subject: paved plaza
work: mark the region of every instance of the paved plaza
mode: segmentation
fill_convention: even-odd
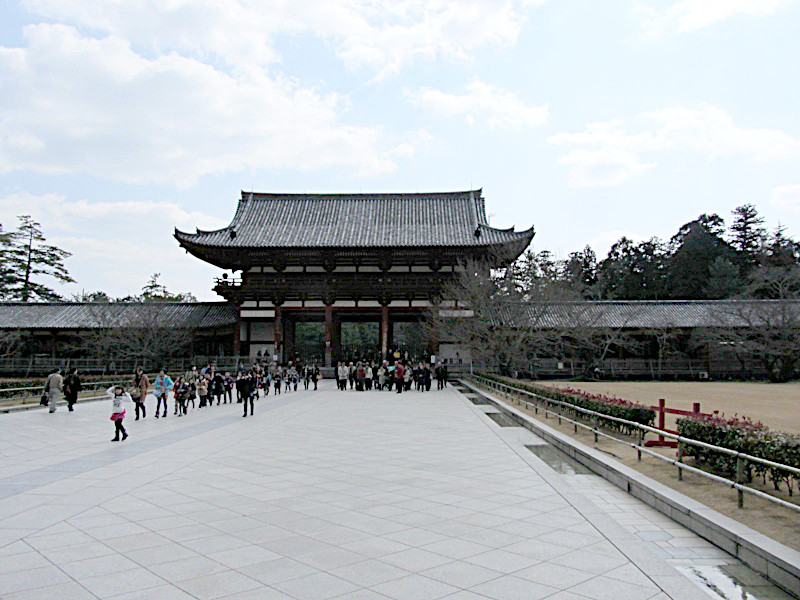
[[[636,513],[626,525],[609,514],[623,511],[612,490],[596,492],[594,501],[524,447],[541,441],[525,429],[499,427],[455,389],[426,393],[337,392],[327,380],[318,392],[302,391],[260,399],[253,418],[242,419],[240,404],[216,406],[165,419],[125,420],[131,437],[123,443],[111,443],[110,402],[80,403],[74,413],[37,410],[0,416],[0,596],[3,600],[42,599],[237,599],[355,600],[384,599],[611,600],[689,600],[709,596],[647,545],[655,542],[637,535]]]

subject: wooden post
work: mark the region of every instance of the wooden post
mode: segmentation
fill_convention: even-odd
[[[737,470],[736,477],[737,483],[741,484],[745,484],[745,460],[741,456],[737,456]],[[744,504],[744,492],[740,489],[737,488],[738,504],[738,508],[742,509]]]
[[[659,399],[658,406],[659,406],[658,413],[658,429],[664,430],[665,426],[665,411],[664,413],[665,405],[665,399],[661,398],[663,399]],[[663,435],[659,435],[658,440],[661,444],[665,439]]]
[[[238,304],[235,307],[236,319],[234,327],[233,338],[233,355],[238,358],[240,354],[241,342],[241,318],[240,314],[241,308]]]
[[[278,362],[283,363],[282,344],[282,330],[281,307],[275,307],[274,334],[274,352],[278,357]]]
[[[638,461],[641,461],[642,455],[641,448],[643,444],[644,435],[644,431],[641,429],[637,429],[637,453]]]
[[[388,360],[388,353],[390,341],[390,332],[389,311],[388,306],[381,306],[381,356],[382,360]]]
[[[325,367],[333,367],[333,359],[332,355],[333,345],[333,311],[331,306],[325,306],[325,324],[324,328],[325,348]]]
[[[296,361],[295,330],[295,320],[289,314],[283,319],[284,323],[284,336],[283,343],[285,358],[286,361]]]
[[[332,351],[332,361],[336,361],[341,360],[341,320],[335,312],[332,316],[332,345],[331,343]]]

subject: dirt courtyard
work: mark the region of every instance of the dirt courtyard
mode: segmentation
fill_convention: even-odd
[[[755,421],[760,421],[772,429],[793,433],[800,433],[800,383],[777,384],[748,382],[579,382],[559,380],[555,381],[535,382],[554,387],[569,387],[592,393],[600,393],[655,406],[660,398],[665,398],[667,407],[691,410],[693,402],[700,402],[701,412],[708,413],[717,410],[727,416],[737,415],[750,417]],[[666,427],[674,429],[674,416],[667,414]]]

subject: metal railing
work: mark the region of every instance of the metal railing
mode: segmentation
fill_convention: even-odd
[[[596,443],[599,435],[637,450],[639,462],[643,452],[678,468],[678,479],[682,481],[682,475],[684,470],[724,484],[737,491],[739,509],[744,507],[744,493],[748,493],[800,513],[800,506],[744,485],[747,462],[756,463],[791,473],[796,476],[800,476],[800,469],[787,465],[710,444],[668,432],[657,428],[575,406],[569,403],[555,400],[477,375],[461,377],[466,380],[474,380],[490,388],[515,398],[516,402],[533,408],[536,415],[542,409],[546,419],[548,414],[556,416],[560,424],[562,420],[573,424],[576,433],[578,427],[592,431]],[[685,445],[691,445],[722,453],[736,458],[737,466],[737,482],[686,464],[682,462],[682,450]],[[649,432],[678,441],[678,459],[674,460],[668,457],[644,447],[644,436]],[[622,440],[603,431],[599,427],[600,420],[618,423],[637,431],[637,443]],[[571,411],[589,416],[593,424],[589,425],[562,415],[564,406]],[[532,398],[544,406],[521,399],[525,396]],[[559,409],[555,411],[548,408],[553,405]]]
[[[45,387],[45,383],[34,386],[30,386],[10,388],[0,388],[0,404],[4,404],[10,401],[19,400],[23,400],[27,398],[35,398],[40,396],[44,393]],[[95,391],[99,389],[105,389],[112,385],[122,384],[123,385],[131,385],[130,377],[123,381],[118,378],[114,380],[82,382],[82,392]]]

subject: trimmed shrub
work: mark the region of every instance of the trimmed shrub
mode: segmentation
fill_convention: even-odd
[[[688,416],[677,420],[678,433],[682,436],[800,469],[800,435],[772,431],[760,422],[754,422],[746,417],[738,417],[726,418],[722,415],[715,414],[703,416]],[[737,472],[737,457],[691,445],[685,445],[684,454],[695,458],[697,463],[705,466],[717,474],[735,480]],[[747,462],[745,470],[745,475],[748,482],[752,482],[754,476],[761,476],[766,484],[767,476],[772,482],[775,490],[779,490],[782,482],[786,482],[789,494],[793,495],[793,485],[800,479],[789,471],[756,463]]]
[[[592,394],[569,388],[553,388],[536,384],[512,382],[493,375],[482,374],[483,377],[502,383],[511,387],[529,392],[576,407],[594,411],[599,413],[645,425],[652,426],[655,421],[656,412],[648,406],[614,397],[597,394]],[[608,420],[601,419],[602,424],[606,427],[630,434],[632,429],[631,427]],[[576,411],[566,410],[577,416],[583,414]]]

